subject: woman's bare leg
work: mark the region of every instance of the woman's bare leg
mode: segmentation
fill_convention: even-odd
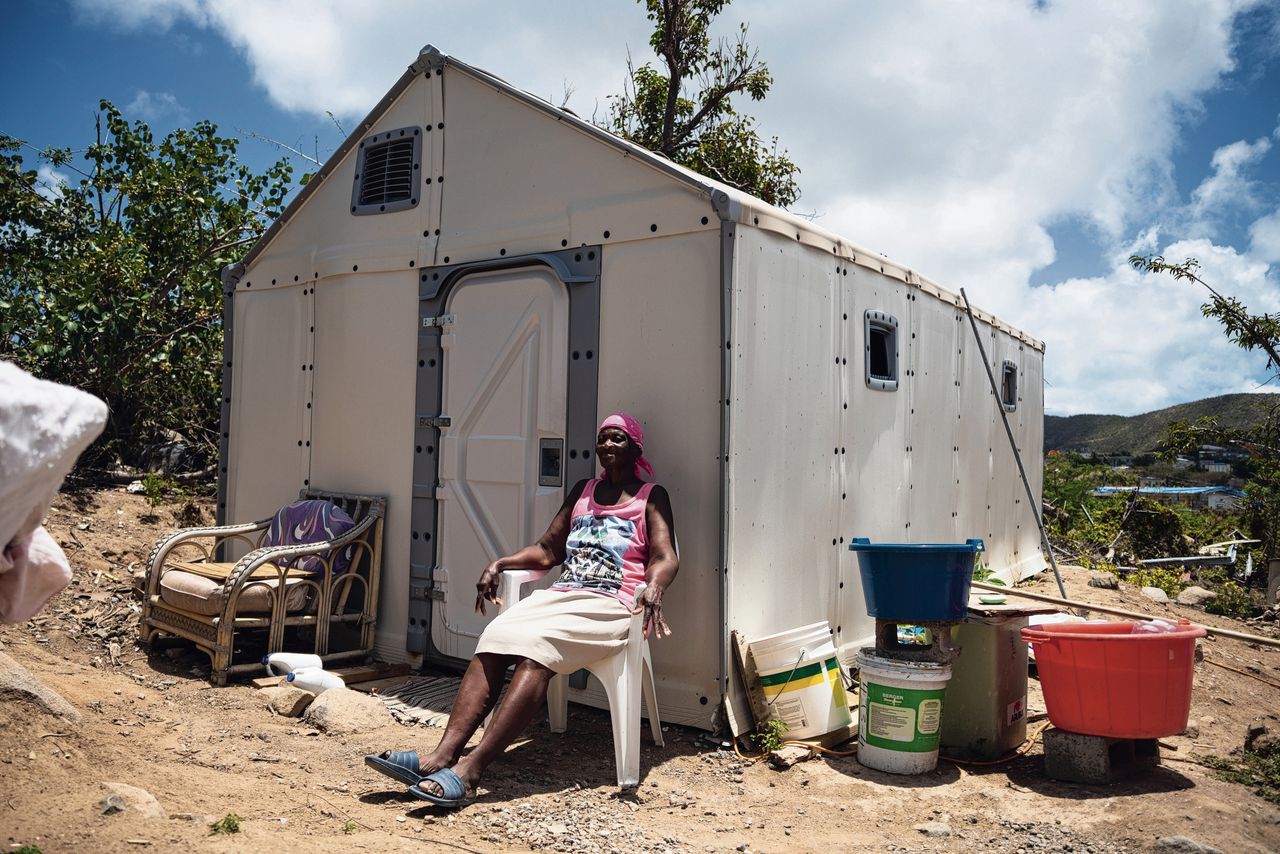
[[[540,706],[545,703],[548,686],[555,673],[544,665],[529,659],[521,659],[517,665],[503,702],[486,728],[479,744],[466,756],[452,763],[453,770],[470,790],[474,788],[485,768],[500,755],[527,727]],[[440,786],[430,781],[424,781],[419,787],[434,794],[441,794]],[[460,690],[459,701],[455,701],[455,715],[462,695]],[[478,714],[477,724],[487,711]],[[455,723],[451,713],[450,728]],[[474,724],[467,734],[474,732]],[[443,738],[440,746],[446,746]],[[447,729],[445,739],[450,737]]]
[[[512,655],[501,655],[490,653],[479,653],[472,658],[464,675],[452,707],[445,732],[436,748],[420,760],[419,771],[424,775],[455,764],[464,748],[500,695],[506,671],[512,664],[528,660]]]

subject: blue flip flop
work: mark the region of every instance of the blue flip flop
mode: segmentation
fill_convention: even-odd
[[[467,797],[466,785],[456,773],[450,768],[445,768],[424,777],[416,784],[409,787],[409,792],[417,797],[446,808],[458,808],[471,804],[475,801],[475,796]],[[421,784],[428,781],[434,782],[439,785],[442,795],[437,795],[420,789]]]
[[[416,751],[387,751],[378,755],[365,755],[365,764],[373,769],[406,785],[411,786],[418,784],[424,778],[420,771],[419,757]]]

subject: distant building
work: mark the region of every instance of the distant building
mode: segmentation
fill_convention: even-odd
[[[1206,444],[1199,447],[1198,452],[1199,461],[1203,464],[1209,461],[1232,462],[1240,462],[1250,458],[1250,452],[1239,448]]]
[[[1229,474],[1232,470],[1232,464],[1228,462],[1212,460],[1202,462],[1203,469],[1208,472],[1221,473]]]
[[[1175,486],[1109,487],[1096,488],[1094,495],[1104,497],[1118,495],[1126,495],[1136,490],[1141,495],[1147,495],[1172,503],[1177,503],[1200,509],[1221,510],[1230,510],[1239,508],[1248,495],[1244,491],[1224,486],[1183,487]]]

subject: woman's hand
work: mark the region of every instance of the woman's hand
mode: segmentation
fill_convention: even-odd
[[[475,611],[482,615],[486,614],[485,602],[486,600],[501,608],[503,603],[497,594],[501,572],[498,561],[494,561],[483,571],[476,586],[477,592]]]
[[[638,614],[644,611],[643,628],[643,635],[647,639],[652,631],[655,638],[670,636],[671,632],[662,614],[661,605],[663,593],[663,589],[655,584],[648,584],[636,601],[633,613]]]

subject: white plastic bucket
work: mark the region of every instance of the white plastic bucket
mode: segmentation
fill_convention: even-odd
[[[848,700],[829,624],[824,621],[807,626],[764,637],[748,644],[757,669],[762,689],[772,717],[786,723],[785,739],[799,739],[816,737],[851,724]]]
[[[860,670],[859,732],[858,759],[861,764],[877,770],[905,775],[926,773],[936,767],[940,737],[944,694],[951,675],[951,665],[884,658],[875,654],[874,648],[865,648],[858,653],[857,660]]]

